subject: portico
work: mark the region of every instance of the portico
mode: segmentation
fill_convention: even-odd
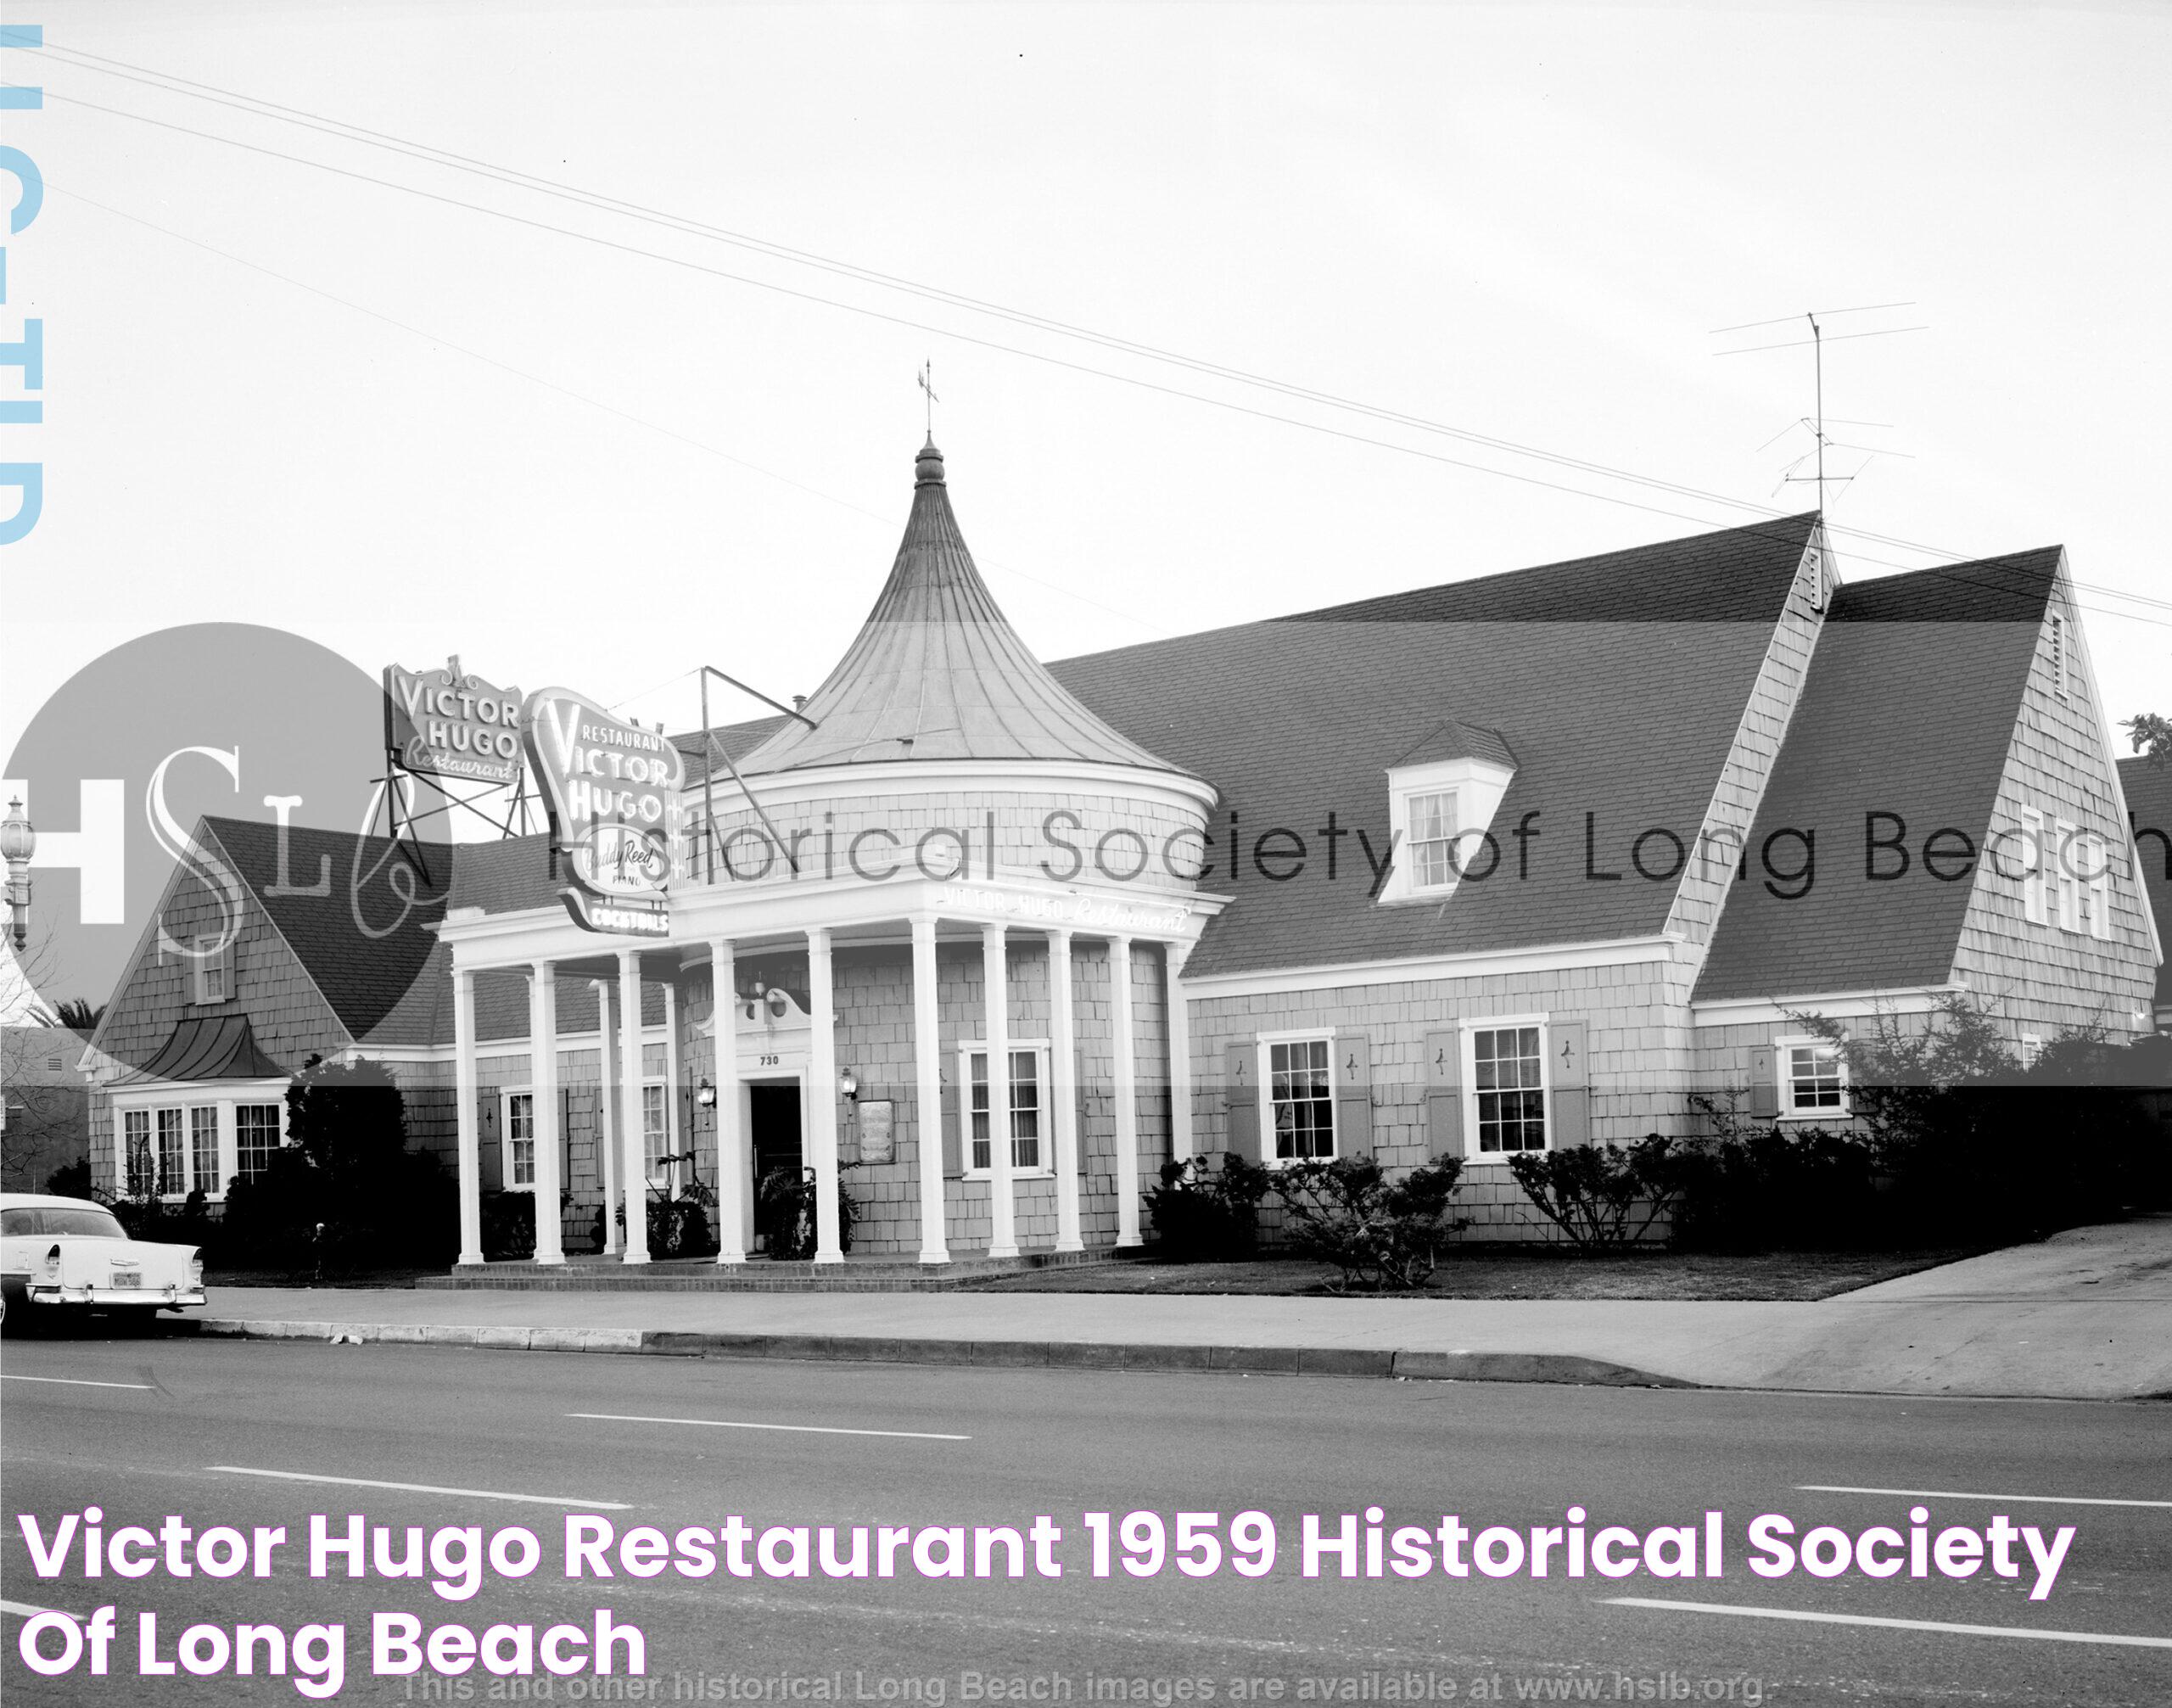
[[[845,658],[799,711],[748,745],[742,729],[679,738],[687,776],[677,805],[665,935],[638,941],[585,927],[546,884],[526,887],[519,907],[454,909],[438,931],[454,962],[463,1264],[483,1261],[483,1179],[473,1016],[476,979],[516,971],[528,979],[533,1105],[521,1182],[548,1205],[563,1189],[552,995],[561,980],[595,980],[616,994],[597,1022],[607,1122],[592,1175],[615,1202],[603,1218],[607,1252],[623,1218],[623,1263],[647,1263],[651,1187],[686,1183],[658,1157],[691,1158],[691,1179],[714,1184],[719,1263],[742,1263],[756,1246],[756,1152],[797,1158],[814,1175],[815,1263],[842,1261],[840,1183],[851,1172],[856,1244],[944,1264],[960,1249],[998,1257],[1141,1244],[1141,1184],[1161,1159],[1190,1154],[1191,1065],[1179,979],[1188,951],[1223,899],[1201,891],[1214,789],[1163,762],[1084,708],[1032,656],[987,593],[951,512],[941,455],[931,443],[918,454],[912,511],[890,576]],[[641,1017],[648,987],[664,990],[666,1106],[659,1113]],[[535,1263],[563,1262],[557,1217],[540,1216]],[[798,1134],[775,1129],[796,1100]]]

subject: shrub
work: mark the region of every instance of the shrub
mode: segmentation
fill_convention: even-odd
[[[1285,1208],[1286,1241],[1296,1252],[1333,1264],[1340,1279],[1328,1285],[1340,1293],[1357,1285],[1373,1289],[1421,1287],[1436,1268],[1442,1240],[1468,1222],[1447,1219],[1451,1199],[1458,1189],[1463,1162],[1456,1158],[1439,1158],[1391,1183],[1379,1163],[1368,1156],[1289,1165],[1276,1173],[1272,1184]]]
[[[758,1232],[767,1234],[769,1256],[780,1260],[808,1260],[815,1255],[819,1243],[817,1177],[815,1169],[779,1167],[763,1177],[757,1190],[756,1212]],[[858,1207],[844,1187],[841,1170],[837,1202],[840,1250],[850,1251]]]
[[[1717,1137],[1677,1145],[1675,1160],[1682,1190],[1675,1211],[1673,1243],[1681,1249],[1736,1252],[1877,1247],[1900,1235],[1891,1212],[1889,1183],[1881,1173],[1868,1138],[1815,1128],[1744,1125],[1728,1105],[1702,1098],[1691,1100],[1715,1122]]]
[[[435,1267],[456,1256],[458,1229],[456,1185],[433,1155],[408,1150],[403,1100],[398,1087],[371,1063],[327,1069],[313,1056],[288,1092],[288,1143],[274,1152],[257,1177],[230,1182],[223,1218],[214,1225],[210,1256],[220,1267],[266,1267],[325,1273],[384,1267]],[[533,1251],[532,1209],[525,1209],[527,1251]]]
[[[1510,1169],[1532,1203],[1582,1252],[1637,1242],[1667,1217],[1683,1190],[1684,1177],[1671,1140],[1654,1134],[1629,1145],[1585,1145],[1540,1152],[1516,1153],[1508,1158]]]
[[[48,1177],[42,1190],[48,1195],[87,1199],[92,1198],[91,1165],[87,1157],[56,1168]]]
[[[715,1201],[714,1192],[696,1180],[673,1195],[652,1192],[647,1201],[648,1246],[652,1258],[691,1258],[714,1257],[720,1247],[711,1229],[708,1212]]]
[[[1257,1208],[1271,1186],[1270,1171],[1234,1153],[1225,1153],[1218,1169],[1210,1156],[1162,1164],[1160,1185],[1148,1191],[1145,1198],[1157,1235],[1158,1254],[1177,1262],[1250,1257],[1257,1243]]]

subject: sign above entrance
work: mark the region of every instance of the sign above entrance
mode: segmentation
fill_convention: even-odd
[[[686,779],[683,755],[660,733],[616,717],[594,701],[569,690],[551,687],[530,695],[523,711],[528,759],[549,808],[554,842],[568,887],[562,892],[574,923],[593,931],[663,937],[669,930],[668,899],[682,814],[680,796]]]
[[[521,762],[521,696],[518,688],[497,688],[477,676],[461,673],[456,654],[445,669],[413,673],[395,664],[383,671],[387,747],[408,772],[501,785],[518,780]]]

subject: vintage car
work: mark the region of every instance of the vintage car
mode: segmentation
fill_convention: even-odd
[[[110,1210],[88,1200],[41,1195],[0,1194],[0,1308],[60,1306],[143,1314],[205,1303],[200,1252],[194,1246],[131,1240]]]

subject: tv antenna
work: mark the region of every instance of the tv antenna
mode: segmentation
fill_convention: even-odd
[[[1819,316],[1894,311],[1916,305],[1912,302],[1898,302],[1804,312],[1811,333],[1811,339],[1789,339],[1715,353],[1723,356],[1809,345],[1814,350],[1814,416],[1804,417],[1800,424],[1809,427],[1813,436],[1814,473],[1795,473],[1811,456],[1798,458],[1782,474],[1781,484],[1816,484],[1818,512],[1825,512],[1828,477],[1825,454],[1828,448],[1860,450],[1869,455],[1903,456],[1876,447],[1843,445],[1828,436],[1822,400],[1822,345],[1828,338]],[[1799,316],[1790,316],[1713,330],[1712,335],[1720,336],[1790,324]],[[1899,334],[1928,329],[1924,325],[1832,334],[1835,340]],[[1841,484],[1849,484],[1861,472],[1860,468],[1853,474],[1832,478]],[[1857,423],[1852,425],[1879,426],[1884,423]]]

